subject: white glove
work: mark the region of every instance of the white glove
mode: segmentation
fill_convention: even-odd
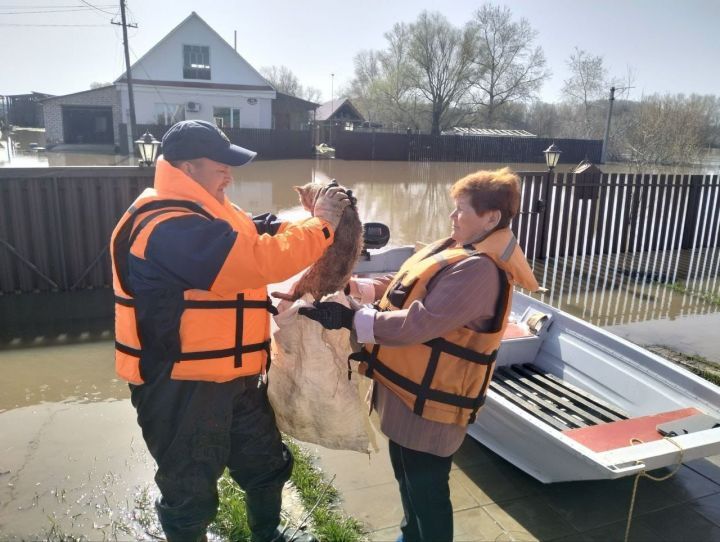
[[[334,186],[326,186],[321,189],[316,200],[313,211],[313,216],[323,219],[332,225],[333,230],[337,228],[344,210],[351,202],[349,197],[341,188]]]

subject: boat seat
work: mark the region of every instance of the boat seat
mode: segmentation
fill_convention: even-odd
[[[513,339],[527,337],[534,337],[535,335],[529,328],[527,325],[522,324],[515,322],[509,322],[503,334],[503,340],[508,339]]]
[[[531,363],[520,363],[504,365],[498,363],[491,382],[491,390],[525,411],[560,431],[627,419],[628,415],[620,409],[592,395]],[[498,361],[508,347],[512,353],[516,341],[508,341],[499,349]],[[537,341],[541,341],[541,337],[534,337]]]
[[[631,446],[633,438],[643,442],[648,442],[660,440],[665,437],[656,429],[658,425],[672,421],[690,417],[701,413],[696,408],[690,407],[648,416],[644,416],[595,425],[565,430],[561,433],[595,452],[601,452]]]
[[[502,342],[499,351],[497,361],[497,366],[507,366],[520,363],[532,363],[537,355],[543,340],[545,330],[540,329],[540,333],[535,332],[532,328],[526,321],[522,320],[520,322],[512,321],[507,324],[503,334]]]

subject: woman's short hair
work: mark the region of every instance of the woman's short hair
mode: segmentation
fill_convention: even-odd
[[[469,196],[471,204],[477,214],[491,210],[497,210],[501,211],[501,217],[496,229],[507,227],[519,210],[520,200],[520,177],[509,168],[505,167],[494,171],[484,170],[479,170],[464,177],[454,183],[450,190],[451,197]]]

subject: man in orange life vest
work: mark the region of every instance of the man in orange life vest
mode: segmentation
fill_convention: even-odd
[[[155,480],[162,494],[155,504],[166,536],[171,541],[206,540],[206,529],[218,510],[217,480],[226,467],[236,482],[245,490],[248,521],[254,542],[284,541],[286,536],[280,529],[281,489],[292,472],[292,455],[282,442],[266,392],[265,375],[269,360],[269,318],[274,309],[267,295],[266,284],[283,281],[315,262],[329,245],[349,196],[335,187],[320,193],[312,218],[293,223],[280,223],[270,214],[253,219],[228,200],[223,190],[232,182],[231,167],[248,163],[256,153],[235,145],[212,123],[190,120],[173,125],[163,138],[163,156],[158,159],[153,188],[144,191],[119,221],[111,239],[116,315],[116,371],[130,383],[131,397],[147,445],[158,466]],[[293,540],[315,541],[308,532]]]
[[[394,278],[363,283],[363,279],[354,279],[349,287],[362,299],[367,292],[381,298],[374,308],[362,308],[356,312],[338,303],[317,303],[315,308],[301,308],[300,312],[329,328],[347,327],[353,329],[363,348],[358,357],[361,371],[374,380],[373,405],[378,413],[382,430],[389,439],[390,460],[399,486],[404,514],[399,542],[452,542],[453,520],[449,486],[449,474],[453,456],[465,438],[466,428],[483,404],[494,366],[495,357],[508,319],[513,284],[534,292],[539,287],[509,226],[518,209],[520,200],[519,178],[506,168],[495,171],[478,171],[457,181],[450,191],[456,206],[451,215],[452,235],[424,248],[406,261]]]

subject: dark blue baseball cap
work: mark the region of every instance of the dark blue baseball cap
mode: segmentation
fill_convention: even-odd
[[[231,143],[227,136],[214,124],[206,121],[198,120],[186,120],[174,124],[165,134],[162,139],[162,149],[164,158],[171,161],[184,160],[190,160],[198,158],[207,158],[214,161],[231,166],[241,166],[251,161],[257,153]]]

